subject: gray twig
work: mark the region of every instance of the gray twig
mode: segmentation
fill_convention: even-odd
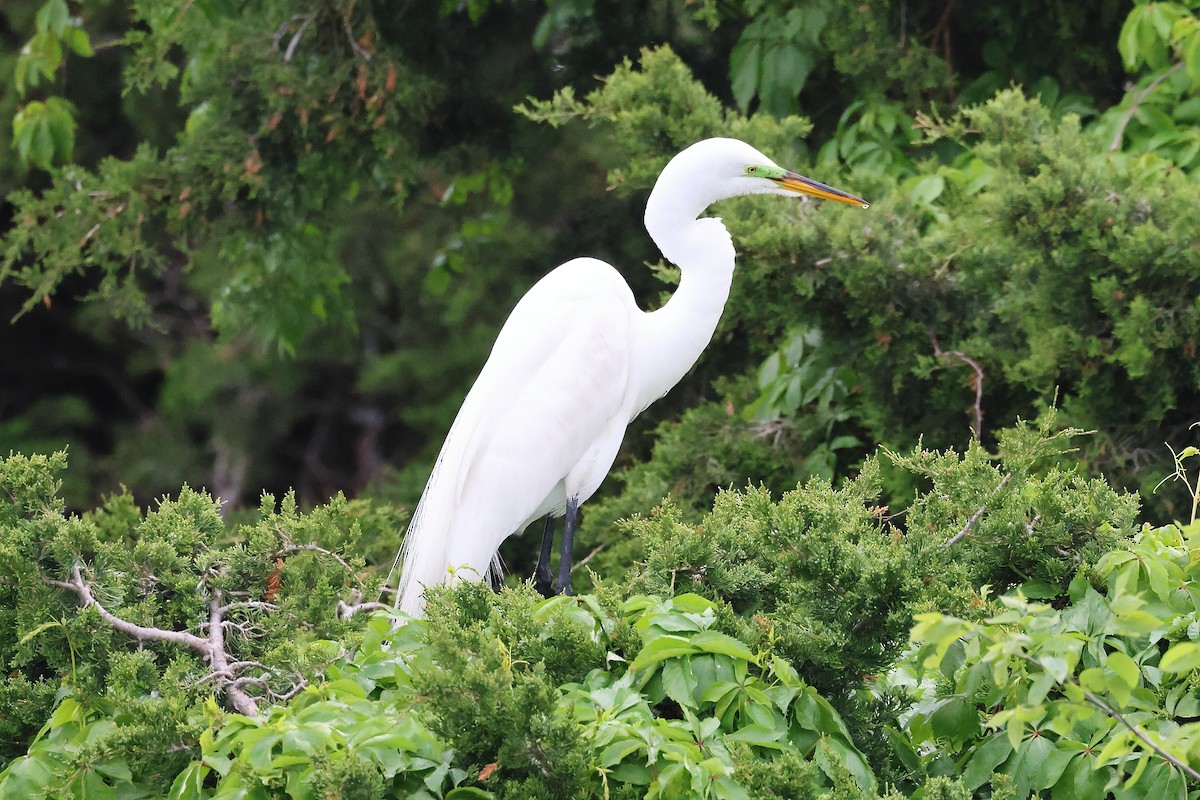
[[[945,547],[951,547],[967,535],[973,526],[981,516],[987,509],[986,501],[968,520],[961,530],[945,542]],[[1013,475],[1007,472],[993,491],[993,495],[997,494],[1006,484]]]

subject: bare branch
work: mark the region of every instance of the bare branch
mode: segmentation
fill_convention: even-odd
[[[140,641],[154,640],[170,642],[196,650],[208,658],[210,646],[208,641],[191,633],[143,626],[117,617],[96,600],[89,586],[83,581],[80,566],[75,564],[70,582],[50,581],[46,582],[74,592],[80,599],[83,608],[94,607],[99,615],[113,628]]]
[[[360,589],[363,588],[363,583],[356,572],[349,563],[336,553],[312,543],[300,545],[292,543],[286,531],[282,528],[276,528],[286,544],[279,552],[285,553],[300,552],[316,552],[327,556],[337,561],[357,583]]]
[[[305,16],[302,24],[291,40],[284,54],[284,61],[289,62],[291,61],[298,44],[306,30],[313,20],[315,15],[310,14]]]
[[[1191,767],[1173,756],[1152,740],[1136,725],[1130,722],[1119,712],[1110,706],[1098,697],[1080,686],[1086,699],[1093,705],[1116,720],[1147,746],[1176,768],[1183,770],[1195,780],[1200,780],[1200,772]],[[1071,682],[1079,685],[1074,676],[1068,676]]]
[[[198,652],[208,663],[212,671],[204,680],[212,679],[221,686],[234,709],[240,713],[250,716],[257,713],[257,702],[230,679],[233,673],[229,656],[225,650],[223,608],[220,602],[221,594],[218,589],[210,603],[210,615],[207,638],[187,632],[140,625],[118,617],[103,606],[95,597],[89,584],[83,580],[80,564],[73,566],[71,581],[44,579],[46,583],[72,592],[77,595],[83,608],[94,607],[101,618],[114,629],[139,641],[162,641],[180,645]]]
[[[585,565],[595,556],[605,549],[606,545],[600,544],[591,551],[582,559],[573,566],[571,570],[574,570]]]
[[[229,656],[225,648],[222,602],[223,594],[220,589],[215,589],[213,596],[209,601],[210,613],[208,641],[210,646],[209,663],[214,672],[232,674]],[[234,682],[225,680],[223,684],[229,701],[238,712],[250,716],[257,714],[257,702],[242,690],[241,686]]]
[[[375,601],[363,602],[348,604],[340,599],[336,606],[338,618],[343,620],[348,619],[360,611],[387,610],[392,607],[388,604]]]
[[[944,546],[948,548],[955,544],[968,534],[970,530],[987,508],[987,503],[984,503],[968,520],[961,530],[945,542]],[[1012,473],[1006,473],[993,491],[993,495],[999,492],[1006,484],[1012,476]]]
[[[1127,127],[1132,120],[1141,104],[1150,93],[1163,81],[1168,77],[1184,67],[1184,62],[1180,61],[1159,75],[1143,90],[1134,97],[1128,110],[1121,120],[1109,146],[1109,152],[1115,152],[1119,150]]]
[[[348,619],[360,611],[387,610],[391,608],[389,604],[373,601],[367,602],[363,602],[363,593],[359,590],[353,590],[350,603],[339,600],[336,607],[338,619]]]
[[[982,399],[984,375],[982,368],[975,360],[958,350],[950,351],[942,351],[935,335],[930,335],[934,350],[935,357],[942,358],[950,356],[956,357],[972,368],[975,374],[973,381],[975,392],[975,401],[973,407],[973,420],[972,429],[974,437],[978,442],[982,433]]]
[[[373,55],[355,39],[348,16],[343,19],[343,29],[348,41],[355,53],[366,61],[370,61]]]
[[[222,606],[220,610],[223,615],[232,610],[245,609],[255,609],[278,610],[279,606],[277,604],[260,601],[235,601]]]

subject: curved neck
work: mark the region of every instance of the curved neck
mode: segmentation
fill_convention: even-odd
[[[688,372],[710,341],[720,318],[730,290],[734,268],[734,249],[729,233],[718,218],[695,219],[705,209],[687,207],[685,203],[656,202],[657,186],[647,206],[646,225],[652,238],[669,261],[678,266],[681,272],[679,287],[663,307],[645,315],[642,341],[635,357],[635,368],[640,374],[637,412],[663,395]]]

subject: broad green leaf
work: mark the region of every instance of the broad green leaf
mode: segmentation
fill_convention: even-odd
[[[695,688],[695,679],[687,668],[686,658],[668,660],[663,666],[662,673],[662,680],[663,688],[667,695],[685,708],[695,708],[695,703],[693,699],[693,692]]]
[[[85,58],[93,57],[94,53],[88,34],[80,27],[71,26],[65,29],[62,34],[63,42],[76,54]]]
[[[644,670],[648,667],[667,659],[699,652],[700,648],[686,638],[670,635],[664,635],[653,640],[642,649],[632,663],[631,668],[634,672]]]
[[[85,768],[78,771],[74,779],[68,787],[73,796],[74,800],[116,800],[117,796],[116,790],[110,786],[92,769]]]
[[[31,797],[43,797],[51,787],[54,776],[54,770],[58,765],[55,760],[44,755],[31,753],[25,756],[19,757],[10,763],[4,773],[5,779],[0,785],[4,790],[5,797],[20,798]]]
[[[1013,778],[1016,788],[1015,796],[1026,799],[1032,789],[1039,788],[1039,771],[1045,762],[1055,751],[1055,746],[1043,736],[1033,736],[1033,738],[1022,741],[1020,746],[1009,760],[1007,771]],[[1069,753],[1058,770],[1060,774],[1070,760]]]
[[[744,114],[760,88],[760,79],[762,67],[762,42],[759,38],[759,28],[757,20],[746,27],[730,55],[730,80],[733,99]]]
[[[96,761],[92,764],[92,768],[102,774],[122,782],[133,782],[133,776],[127,761],[124,759],[110,758]]]
[[[709,789],[713,797],[717,800],[752,800],[746,789],[729,776],[722,775],[714,778],[709,784]]]
[[[615,765],[621,762],[629,755],[644,747],[646,743],[637,739],[622,739],[608,745],[599,755],[598,762],[600,766],[607,767]]]
[[[1137,664],[1127,655],[1119,651],[1113,651],[1108,654],[1107,661],[1107,668],[1123,682],[1128,688],[1132,689],[1138,685],[1140,676],[1140,670]]]
[[[969,702],[962,698],[952,697],[938,702],[930,717],[930,722],[935,736],[949,739],[956,743],[961,744],[977,736],[980,729],[979,712],[974,702]]]
[[[69,21],[69,11],[66,0],[46,0],[37,13],[35,21],[38,31],[48,31],[54,34],[61,34]]]
[[[1160,661],[1159,666],[1162,671],[1170,673],[1189,672],[1200,668],[1200,644],[1193,642],[1181,642],[1175,644],[1165,653]]]
[[[1051,792],[1051,800],[1082,800],[1086,798],[1100,798],[1106,796],[1105,787],[1113,770],[1098,767],[1094,758],[1081,754],[1073,757],[1059,779],[1054,785]]]
[[[975,750],[962,774],[963,785],[970,790],[974,790],[988,781],[997,768],[1009,758],[1013,751],[1013,747],[1007,735],[999,734],[992,737]]]
[[[787,733],[786,728],[777,728],[754,724],[740,728],[724,737],[728,741],[738,741],[778,750],[788,750],[789,744],[785,738]]]
[[[909,739],[901,732],[890,726],[884,726],[883,730],[894,752],[906,769],[914,773],[919,773],[921,766],[920,756]]]
[[[727,655],[731,657],[753,663],[757,663],[753,653],[741,642],[725,634],[710,630],[702,632],[690,638],[690,642],[701,651],[710,653]]]
[[[201,762],[191,762],[176,778],[171,787],[167,800],[202,800],[205,796],[203,787],[206,776],[210,773],[210,768]]]

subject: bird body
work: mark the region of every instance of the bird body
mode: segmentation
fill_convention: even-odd
[[[749,145],[730,139],[712,139],[697,143],[675,157],[663,171],[648,201],[645,221],[649,233],[666,257],[682,269],[679,286],[665,306],[649,313],[639,309],[626,282],[614,267],[592,258],[573,259],[547,274],[520,300],[505,323],[482,370],[455,419],[411,523],[398,560],[402,567],[396,605],[408,614],[421,614],[423,587],[465,577],[479,579],[498,567],[496,553],[502,541],[544,515],[567,517],[560,590],[569,589],[570,546],[576,508],[596,491],[615,459],[628,423],[682,379],[708,344],[720,318],[732,282],[735,252],[729,233],[718,218],[697,219],[711,202],[738,194],[799,192],[867,206],[862,200],[781,169]],[[542,562],[548,572],[548,546],[544,541]]]

